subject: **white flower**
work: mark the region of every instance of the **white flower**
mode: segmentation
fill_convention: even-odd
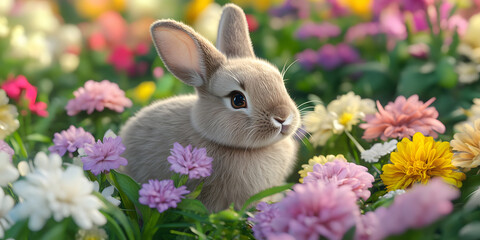
[[[2,188],[0,188],[0,239],[3,239],[4,235],[4,231],[8,229],[11,225],[11,221],[7,215],[8,212],[12,209],[14,205],[14,201],[12,197],[8,195],[5,196],[4,192]]]
[[[57,154],[53,154],[48,157],[45,153],[39,152],[34,159],[35,169],[27,175],[24,180],[17,181],[13,185],[14,190],[23,201],[18,204],[11,212],[11,215],[14,220],[29,218],[29,228],[34,231],[40,230],[48,219],[53,216],[55,221],[59,221],[71,216],[77,225],[81,228],[88,229],[96,225],[102,225],[106,223],[106,219],[98,210],[102,205],[101,201],[96,197],[92,195],[93,185],[84,175],[83,170],[79,167],[71,165],[64,171],[61,165],[61,159]]]
[[[371,163],[378,162],[381,157],[386,155],[390,153],[396,149],[396,146],[398,142],[398,141],[394,139],[388,142],[374,144],[371,148],[361,153],[361,158],[367,162]]]
[[[105,134],[104,137],[105,138],[115,138],[118,136],[110,129],[108,129]]]
[[[456,71],[459,75],[458,79],[460,83],[468,84],[471,83],[475,82],[479,79],[480,67],[477,63],[471,62],[468,63],[464,62],[459,62],[456,67]]]
[[[391,191],[380,197],[380,198],[389,199],[387,198],[392,198],[396,196],[404,194],[406,191],[403,189],[396,189],[398,190]]]
[[[102,196],[111,203],[116,206],[120,206],[118,205],[122,202],[121,201],[111,196],[114,192],[114,186],[109,186],[105,188],[104,189],[101,193]],[[93,183],[93,189],[95,192],[99,192],[99,183],[95,181]]]
[[[480,206],[480,186],[478,189],[473,192],[469,195],[469,198],[464,206],[464,208],[468,210],[472,210],[479,206]]]
[[[19,173],[17,169],[13,166],[9,159],[9,155],[6,152],[0,151],[0,186],[7,186],[8,184],[9,183],[14,181],[19,177]]]

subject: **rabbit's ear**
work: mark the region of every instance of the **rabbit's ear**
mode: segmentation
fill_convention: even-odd
[[[171,20],[160,20],[152,24],[151,29],[151,33],[153,41],[159,55],[165,64],[169,71],[182,81],[189,85],[197,87],[204,85],[209,78],[217,69],[224,60],[225,62],[225,56],[220,52],[207,40],[202,37],[189,27],[181,23]]]
[[[216,43],[217,48],[224,54],[228,57],[255,57],[251,41],[249,34],[248,27],[245,14],[241,8],[233,4],[226,4],[223,9],[222,14],[219,25]]]

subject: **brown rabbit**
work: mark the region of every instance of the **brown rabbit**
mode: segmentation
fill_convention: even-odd
[[[188,26],[172,20],[160,20],[151,25],[151,34],[158,53],[170,72],[185,83],[195,87],[196,95],[179,96],[156,102],[139,111],[136,115],[127,121],[120,134],[126,147],[124,155],[128,160],[127,173],[140,182],[145,182],[149,179],[163,179],[171,177],[170,164],[167,160],[174,142],[178,142],[184,146],[190,144],[198,148],[206,148],[208,155],[214,159],[212,165],[213,170],[212,175],[204,179],[204,186],[199,198],[210,210],[217,211],[227,208],[232,202],[237,209],[252,195],[267,188],[283,184],[286,178],[290,174],[296,159],[297,145],[292,136],[300,124],[300,116],[295,104],[289,96],[283,82],[282,76],[275,66],[254,56],[245,16],[240,8],[232,4],[227,4],[224,8],[220,22],[217,40],[217,49],[209,42]]]

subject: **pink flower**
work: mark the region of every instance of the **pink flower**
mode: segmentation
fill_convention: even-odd
[[[264,202],[260,202],[256,207],[257,211],[258,211],[255,216],[248,219],[250,221],[255,225],[252,228],[254,235],[256,239],[265,239],[269,236],[273,235],[273,229],[271,223],[279,214],[277,204],[268,204]]]
[[[453,208],[452,200],[456,199],[459,195],[459,190],[449,185],[440,178],[434,178],[427,185],[420,184],[414,185],[411,189],[404,194],[395,197],[394,202],[388,208],[380,207],[375,212],[381,225],[377,230],[379,235],[379,240],[388,236],[402,233],[407,230],[413,228],[420,228],[428,225],[451,212]]]
[[[141,189],[139,191],[139,202],[142,204],[147,205],[151,208],[157,208],[158,212],[163,212],[169,208],[175,208],[184,196],[182,196],[189,193],[185,186],[180,186],[179,188],[175,188],[173,180],[164,180],[160,181],[155,179],[156,180],[149,180],[149,183],[143,184]]]
[[[82,128],[75,128],[72,124],[68,130],[64,130],[59,133],[55,133],[53,141],[55,146],[51,146],[49,149],[50,152],[60,154],[58,155],[62,156],[68,151],[70,154],[76,151],[80,148],[84,148],[85,144],[94,144],[95,140],[91,133],[87,132]]]
[[[327,22],[321,23],[319,24],[311,23],[310,22],[303,25],[298,29],[296,33],[296,37],[299,39],[307,39],[311,37],[315,37],[319,39],[326,39],[339,36],[341,32],[341,30],[337,25]]]
[[[8,154],[10,162],[12,161],[12,156],[14,155],[14,151],[4,140],[0,140],[0,151],[2,151]]]
[[[348,187],[342,186],[338,187],[335,183],[311,182],[313,183],[299,184],[295,185],[292,192],[287,193],[286,197],[278,203],[278,216],[272,220],[272,226],[275,234],[287,233],[293,236],[297,239],[318,239],[322,236],[328,239],[340,239],[355,223],[360,214],[355,195]]]
[[[85,170],[89,170],[95,175],[99,174],[103,172],[107,172],[120,166],[124,166],[128,163],[126,159],[120,156],[125,150],[125,147],[122,143],[121,137],[104,137],[102,143],[99,139],[97,143],[91,144],[85,144],[85,151],[86,157],[82,157],[81,159],[84,165],[83,168]]]
[[[209,176],[212,171],[212,166],[211,164],[213,160],[212,158],[207,156],[206,148],[199,148],[201,149],[194,148],[192,151],[192,147],[193,146],[189,145],[185,148],[177,142],[175,142],[173,147],[170,151],[171,155],[166,159],[172,164],[170,168],[174,172],[189,176],[190,179],[197,179]]]
[[[368,212],[363,215],[361,215],[357,222],[355,235],[355,239],[358,240],[380,240],[381,238],[379,234],[379,229],[383,227],[382,226],[376,213],[374,212]]]
[[[366,167],[343,161],[336,160],[332,162],[328,162],[324,164],[315,164],[313,167],[313,172],[309,172],[307,176],[304,179],[304,183],[320,181],[326,183],[333,183],[339,186],[347,186],[355,193],[358,198],[362,198],[366,200],[370,197],[371,193],[368,189],[372,186],[372,182],[374,181],[374,177],[369,173]]]
[[[28,104],[28,106],[31,112],[39,116],[43,117],[47,117],[48,113],[46,110],[47,104],[43,102],[36,102],[37,94],[37,88],[29,83],[25,76],[20,75],[15,78],[9,80],[2,84],[2,87],[10,98],[12,98],[17,101],[17,102],[21,100],[20,97],[23,92]]]
[[[128,71],[132,68],[134,67],[134,54],[132,50],[126,46],[124,45],[120,45],[113,48],[113,49],[108,58],[108,62],[112,64],[114,64],[113,65],[117,71]]]
[[[155,67],[153,70],[153,76],[156,78],[160,78],[164,75],[164,71],[162,67]]]
[[[426,136],[431,136],[435,138],[438,136],[437,132],[442,134],[445,130],[445,126],[437,119],[438,113],[434,107],[428,107],[435,99],[434,97],[425,103],[419,100],[418,95],[413,95],[407,99],[403,95],[396,98],[395,102],[390,102],[383,108],[377,100],[377,107],[379,112],[374,115],[368,115],[365,117],[366,123],[360,124],[361,128],[366,129],[362,138],[370,140],[379,138],[385,141],[389,138],[395,138],[399,139],[406,138],[411,138],[416,132],[420,132]]]
[[[78,114],[81,111],[87,111],[88,114],[90,114],[95,110],[102,111],[106,108],[113,110],[117,112],[123,112],[125,107],[130,107],[132,104],[131,100],[125,97],[124,91],[120,89],[116,83],[113,83],[107,80],[104,80],[100,82],[96,82],[92,80],[90,80],[85,83],[85,86],[80,88],[74,92],[75,99],[70,99],[66,106],[67,114],[71,116]]]
[[[249,32],[253,32],[257,30],[259,26],[259,24],[257,20],[254,15],[250,14],[246,14],[246,19],[248,27]]]

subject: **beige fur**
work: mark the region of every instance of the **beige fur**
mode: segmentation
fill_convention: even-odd
[[[167,160],[174,142],[178,142],[184,146],[189,144],[198,148],[206,148],[209,156],[214,158],[212,176],[206,178],[202,192],[199,198],[210,210],[217,211],[227,208],[232,202],[237,209],[252,195],[267,188],[283,184],[295,164],[297,145],[292,136],[300,124],[299,112],[288,94],[278,69],[269,63],[254,56],[244,14],[240,8],[232,4],[226,4],[222,15],[217,42],[218,50],[210,43],[186,25],[170,20],[160,20],[152,25],[152,36],[158,52],[170,72],[185,83],[196,87],[196,94],[173,97],[169,99],[156,102],[141,110],[125,124],[120,133],[126,147],[124,155],[129,161],[126,171],[137,181],[145,182],[149,179],[163,179],[171,177],[170,164]],[[235,109],[231,106],[229,94],[233,91],[241,91],[247,99],[247,108]],[[192,181],[187,184],[192,188],[198,182]]]

